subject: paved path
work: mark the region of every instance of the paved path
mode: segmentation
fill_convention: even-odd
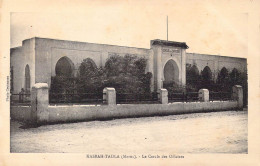
[[[247,138],[248,134],[247,127],[248,122],[247,117],[247,111],[229,111],[225,112],[201,113],[195,114],[173,115],[171,116],[119,119],[108,121],[98,121],[62,124],[42,126],[37,128],[24,129],[20,128],[21,124],[11,121],[11,152],[53,152],[58,153],[63,152],[93,154],[132,154],[136,153],[141,154],[155,154],[162,153],[166,154],[175,153],[247,153]]]

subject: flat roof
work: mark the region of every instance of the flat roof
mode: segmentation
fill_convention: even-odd
[[[209,56],[214,56],[224,58],[233,58],[247,60],[247,58],[239,57],[225,56],[221,55],[207,54],[199,53],[192,53],[186,52],[186,56],[188,54],[195,54],[196,57],[196,54],[198,55]]]
[[[121,47],[130,48],[141,49],[147,51],[151,49],[149,48],[145,48],[133,47],[127,46],[113,45],[109,44],[93,43],[89,42],[77,41],[71,40],[55,39],[51,38],[39,37],[36,36],[34,37],[23,40],[23,42],[27,40],[36,39],[52,40],[57,41],[68,42],[72,42],[86,44],[94,44],[99,45],[110,46]]]

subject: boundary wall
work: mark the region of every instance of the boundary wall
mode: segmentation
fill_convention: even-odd
[[[189,102],[185,103],[181,102],[172,103],[168,103],[168,93],[166,89],[160,89],[159,99],[162,104],[124,104],[120,105],[115,103],[116,99],[116,92],[114,88],[104,88],[105,95],[103,96],[106,100],[106,104],[102,105],[49,105],[49,91],[47,83],[38,83],[33,86],[32,90],[31,99],[31,107],[24,109],[19,110],[18,107],[11,106],[11,118],[17,120],[23,120],[28,123],[32,123],[38,125],[56,123],[61,123],[83,121],[102,120],[106,120],[120,118],[127,118],[151,116],[156,116],[180,114],[191,113],[211,112],[216,111],[235,110],[239,110],[243,109],[243,91],[241,86],[237,85],[232,88],[232,101],[217,101],[209,102],[209,91],[206,89],[201,89],[199,92],[199,102]]]

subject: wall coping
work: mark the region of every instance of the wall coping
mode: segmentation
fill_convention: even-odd
[[[48,84],[46,83],[37,83],[31,88],[40,89],[48,89]]]

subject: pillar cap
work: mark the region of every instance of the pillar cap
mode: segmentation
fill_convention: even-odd
[[[160,91],[167,91],[167,89],[161,88]]]
[[[207,89],[201,89],[198,91],[210,91]]]
[[[31,88],[40,89],[48,89],[48,84],[46,83],[37,83]]]
[[[106,90],[109,91],[115,91],[115,88],[109,87],[107,87]]]
[[[240,85],[234,85],[234,87],[241,88],[243,87]]]

